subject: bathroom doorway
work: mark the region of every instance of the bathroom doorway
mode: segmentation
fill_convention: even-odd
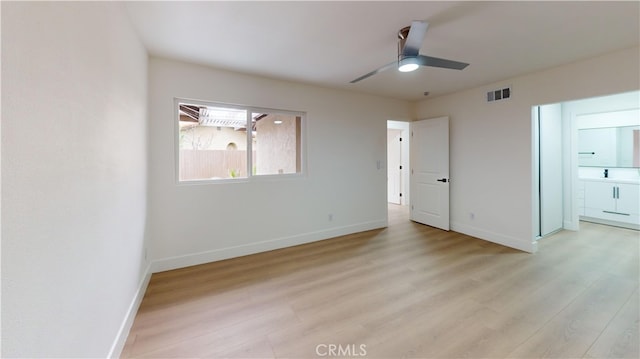
[[[533,159],[533,237],[537,239],[561,229],[579,230],[581,221],[588,221],[640,230],[640,205],[637,194],[640,183],[640,91],[631,92],[532,107]],[[636,145],[634,135],[638,137]],[[617,193],[622,190],[622,196]]]

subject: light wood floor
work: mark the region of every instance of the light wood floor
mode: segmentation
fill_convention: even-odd
[[[339,345],[343,354],[371,358],[462,358],[544,357],[571,358],[639,357],[639,236],[637,231],[584,223],[580,232],[562,232],[540,241],[538,253],[531,255],[456,233],[442,231],[410,222],[402,207],[390,206],[390,227],[256,255],[155,274],[154,273],[121,357],[154,357],[303,358],[330,357],[329,345]]]

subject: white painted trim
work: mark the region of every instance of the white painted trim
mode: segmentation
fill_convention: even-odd
[[[578,223],[568,220],[564,220],[563,225],[563,229],[568,230],[574,231],[578,231],[579,230],[579,226]]]
[[[137,290],[133,298],[115,339],[108,354],[108,358],[119,358],[123,350],[135,318],[151,278],[151,265],[149,264],[146,268]]]
[[[331,229],[307,233],[236,246],[166,258],[152,261],[150,270],[154,273],[201,264],[243,256],[309,243],[341,236],[376,229],[388,227],[387,219],[385,219],[351,225],[347,226],[331,228]]]
[[[479,228],[459,223],[451,222],[451,230],[481,239],[530,253],[535,253],[537,250],[537,243],[535,239],[525,240],[489,231]]]
[[[532,237],[535,241],[540,238],[540,220],[541,222],[540,213],[540,171],[539,144],[540,140],[539,127],[539,106],[533,106],[531,111],[532,123],[531,131],[532,135],[532,151],[531,155],[532,175],[532,185],[531,189],[532,197]]]

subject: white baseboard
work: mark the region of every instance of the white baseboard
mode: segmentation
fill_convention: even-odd
[[[133,298],[126,314],[123,320],[115,340],[109,352],[108,358],[118,358],[120,357],[136,315],[149,283],[151,276],[151,267],[149,264],[146,268],[137,290]]]
[[[601,224],[623,228],[631,229],[636,230],[640,230],[640,225],[632,223],[627,223],[592,217],[584,216],[580,216],[580,220],[587,222],[589,222]]]
[[[479,228],[459,223],[451,222],[451,228],[453,231],[461,233],[481,239],[530,253],[535,253],[537,250],[537,242],[533,238],[530,240],[524,240],[489,231]]]
[[[389,226],[386,219],[361,223],[353,225],[332,228],[324,230],[268,240],[236,246],[195,253],[179,256],[170,257],[153,261],[151,265],[151,272],[154,273],[201,264],[237,257],[293,246],[327,239],[349,234],[382,228]]]

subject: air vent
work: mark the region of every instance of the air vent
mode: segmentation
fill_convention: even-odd
[[[486,96],[487,102],[489,102],[498,101],[508,99],[511,97],[511,87],[505,87],[507,88],[503,88],[487,92],[487,98]]]

